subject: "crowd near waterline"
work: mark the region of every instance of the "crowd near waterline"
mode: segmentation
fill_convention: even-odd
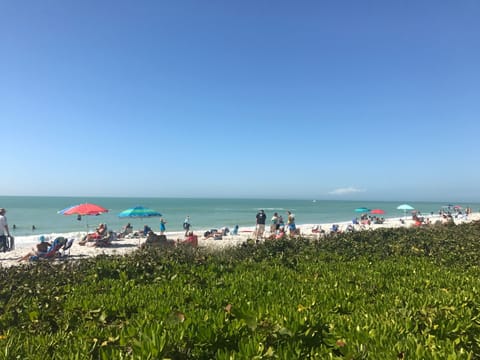
[[[145,224],[156,232],[167,234],[181,232],[185,234],[192,230],[200,234],[210,230],[227,228],[231,231],[254,230],[258,227],[261,232],[274,233],[273,229],[278,230],[283,226],[287,233],[295,233],[299,224],[320,224],[348,222],[353,218],[362,215],[355,212],[357,208],[374,209],[380,208],[384,210],[384,218],[401,218],[405,213],[397,209],[400,201],[344,201],[265,199],[185,199],[163,198],[100,198],[7,196],[0,198],[0,206],[8,210],[9,230],[17,244],[28,243],[35,243],[40,235],[45,235],[51,238],[65,234],[81,234],[94,231],[100,222],[107,224],[109,229],[119,233],[129,221],[135,230],[142,230]],[[479,203],[421,202],[410,202],[411,207],[424,214],[438,214],[439,210],[448,208],[475,209],[480,208]],[[61,210],[82,203],[99,204],[109,211],[101,214],[84,216],[76,215],[70,216],[59,214]],[[128,208],[139,204],[158,211],[161,217],[119,218],[118,214]],[[257,217],[258,211],[263,209],[264,219]]]

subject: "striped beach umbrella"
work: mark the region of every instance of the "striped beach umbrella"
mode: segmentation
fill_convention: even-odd
[[[58,213],[65,215],[98,215],[102,213],[108,212],[108,209],[105,208],[95,204],[89,203],[85,203],[83,204],[75,205],[64,209],[59,211]]]
[[[96,216],[108,212],[108,209],[98,205],[90,203],[84,203],[82,204],[74,205],[61,210],[56,213],[63,215],[77,215],[77,220],[81,220],[83,216]],[[87,220],[86,225],[88,231],[89,225]]]

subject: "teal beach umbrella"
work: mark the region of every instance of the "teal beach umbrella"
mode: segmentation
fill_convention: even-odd
[[[125,210],[118,214],[118,217],[123,218],[140,218],[155,217],[159,217],[163,215],[159,212],[142,206],[135,206],[137,207],[130,208]]]
[[[159,217],[163,215],[159,212],[142,206],[135,206],[135,207],[127,209],[118,214],[118,217],[123,218],[142,218]],[[139,245],[140,243],[140,238],[139,240]]]
[[[404,211],[404,215],[406,218],[406,212],[410,210],[414,210],[414,207],[411,206],[407,204],[402,204],[397,207],[398,210],[402,210]]]

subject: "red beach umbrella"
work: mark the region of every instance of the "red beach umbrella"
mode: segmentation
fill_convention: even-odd
[[[98,205],[89,203],[83,203],[85,204],[81,204],[67,208],[64,212],[63,210],[63,215],[98,215],[102,213],[108,212],[108,209],[102,207]]]
[[[76,215],[78,216],[77,220],[81,220],[81,217],[86,215],[95,216],[104,213],[108,212],[108,209],[102,207],[98,205],[90,203],[85,203],[83,204],[75,205],[64,209],[59,211],[58,213],[64,215]],[[87,221],[86,226],[88,231],[89,226]]]
[[[372,214],[376,214],[381,215],[385,214],[385,211],[381,209],[374,209],[369,212]]]

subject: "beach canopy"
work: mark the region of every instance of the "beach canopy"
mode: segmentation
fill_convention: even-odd
[[[378,215],[385,214],[385,211],[381,209],[374,209],[369,212],[372,214],[376,214]]]
[[[98,215],[102,213],[108,212],[108,209],[102,207],[98,205],[90,203],[85,203],[83,204],[75,205],[64,209],[59,211],[58,213],[64,215]]]
[[[365,213],[370,211],[370,209],[363,207],[359,207],[361,208],[357,208],[353,211],[360,213]]]
[[[158,217],[162,216],[162,214],[154,210],[140,206],[136,206],[125,210],[118,214],[118,217],[125,218],[139,218],[154,217]]]

